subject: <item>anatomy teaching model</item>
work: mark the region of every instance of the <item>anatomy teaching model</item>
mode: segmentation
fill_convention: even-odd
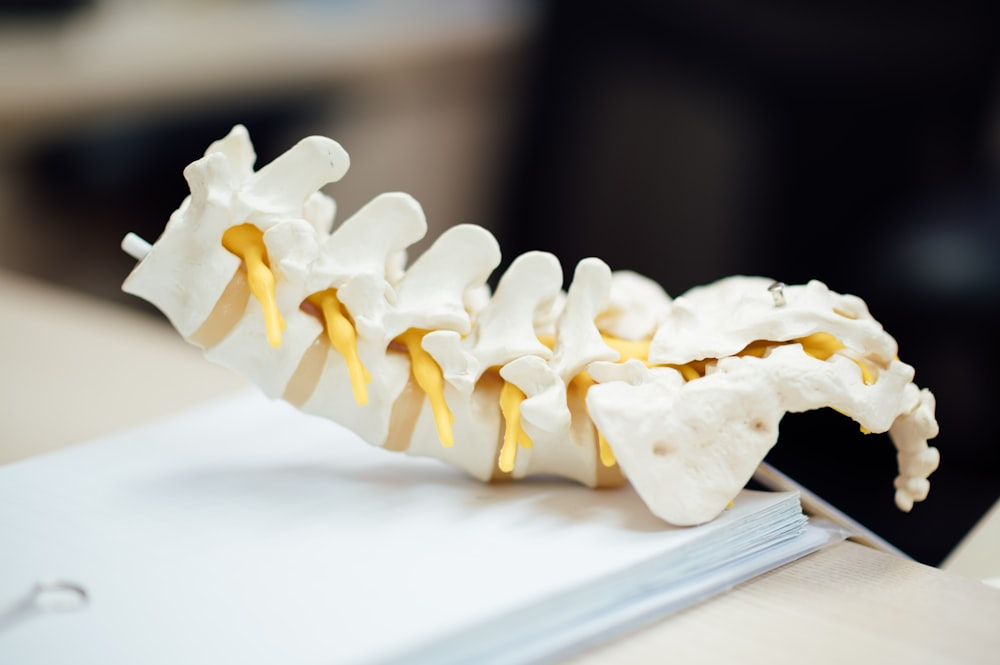
[[[614,272],[596,257],[581,260],[565,293],[559,260],[547,252],[529,252],[514,260],[491,295],[485,281],[500,261],[499,245],[489,231],[474,225],[453,226],[409,266],[405,248],[424,237],[427,225],[419,203],[404,193],[381,194],[332,231],[335,203],[318,189],[343,177],[350,159],[338,143],[323,137],[308,137],[258,171],[247,131],[238,125],[183,172],[192,190],[153,246],[130,234],[122,246],[139,261],[123,288],[157,305],[186,339],[205,349],[207,357],[248,377],[267,394],[346,426],[373,446],[441,459],[482,480],[555,473],[597,488],[629,480],[653,513],[673,525],[692,525],[712,520],[735,498],[776,440],[782,415],[830,406],[874,433],[888,432],[899,453],[894,500],[903,511],[926,497],[939,454],[926,441],[937,434],[933,395],[912,383],[914,369],[896,358],[897,345],[857,297],[835,293],[818,281],[791,287],[758,277],[731,277],[671,299],[657,284],[632,272]]]

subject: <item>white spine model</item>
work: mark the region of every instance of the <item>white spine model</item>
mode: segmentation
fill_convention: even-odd
[[[185,338],[205,349],[208,358],[247,376],[267,393],[346,426],[377,447],[438,458],[484,480],[552,472],[594,487],[620,483],[626,476],[654,514],[675,525],[690,525],[712,520],[734,499],[776,440],[782,415],[829,406],[857,421],[867,432],[888,432],[898,451],[897,504],[904,511],[926,497],[939,454],[926,441],[937,433],[932,394],[913,385],[913,368],[896,358],[896,344],[857,297],[836,294],[819,282],[787,287],[764,278],[732,277],[671,300],[656,283],[630,272],[613,272],[598,258],[581,260],[566,293],[559,261],[551,254],[532,251],[515,259],[491,296],[484,282],[501,260],[497,242],[486,229],[470,225],[453,226],[408,268],[404,249],[424,236],[427,227],[419,204],[406,194],[382,194],[332,231],[335,203],[318,189],[341,178],[349,166],[347,153],[333,140],[310,136],[255,173],[255,155],[246,130],[239,125],[184,171],[191,191],[152,247],[131,235],[122,246],[139,260],[123,289],[156,304]]]

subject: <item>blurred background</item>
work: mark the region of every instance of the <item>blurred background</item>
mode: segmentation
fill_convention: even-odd
[[[343,182],[330,188],[342,217],[382,191],[405,190],[422,202],[429,220],[429,241],[451,224],[474,221],[495,231],[508,262],[523,250],[546,249],[560,256],[567,274],[582,256],[599,255],[615,269],[634,269],[659,281],[672,296],[729,274],[761,274],[793,284],[819,278],[837,291],[859,294],[899,342],[901,358],[917,368],[917,382],[938,394],[942,463],[928,501],[903,515],[892,504],[895,456],[886,436],[861,436],[855,424],[831,411],[787,416],[770,462],[922,561],[937,565],[1000,495],[1000,442],[990,419],[1000,399],[994,343],[1000,332],[1000,99],[1000,9],[989,2],[956,2],[624,1],[601,10],[566,1],[328,0],[324,1],[0,0],[0,268],[150,312],[118,289],[133,262],[117,248],[127,230],[153,240],[187,191],[180,171],[237,122],[248,126],[262,165],[308,133],[333,136],[350,152],[353,166]]]

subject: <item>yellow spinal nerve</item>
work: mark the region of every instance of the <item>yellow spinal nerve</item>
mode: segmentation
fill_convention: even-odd
[[[821,360],[826,360],[838,351],[846,347],[835,337],[827,333],[815,333],[796,341],[802,344],[804,351],[809,355]],[[854,359],[855,364],[859,367],[864,385],[871,385],[875,383],[876,379],[871,370],[866,364]]]
[[[594,425],[597,433],[599,458],[603,466],[610,468],[616,464],[616,460],[609,444],[604,436]],[[590,387],[596,383],[590,375],[586,372],[582,372],[571,379],[571,383],[576,386],[579,392],[580,398],[586,409],[586,394]]]
[[[273,347],[279,347],[281,343],[281,336],[286,324],[277,306],[275,291],[275,279],[270,267],[262,231],[253,224],[246,223],[228,228],[222,236],[222,246],[241,259],[246,270],[250,292],[255,296],[261,305],[269,344]]]
[[[525,398],[525,394],[513,384],[504,381],[501,391],[500,400],[501,413],[505,422],[504,436],[498,462],[498,466],[501,471],[508,473],[512,471],[515,464],[517,447],[531,448],[533,443],[522,427],[520,421],[520,404]]]
[[[421,346],[422,338],[429,331],[416,329],[409,329],[394,340],[405,346],[410,357],[413,375],[418,385],[428,397],[441,443],[445,447],[453,447],[454,441],[452,428],[454,417],[446,403],[444,395],[444,383],[441,369],[430,355]]]
[[[360,359],[357,348],[357,336],[354,326],[337,296],[336,289],[331,288],[308,296],[306,300],[319,309],[330,345],[345,359],[356,403],[363,406],[368,403],[367,385],[371,382],[371,376]]]

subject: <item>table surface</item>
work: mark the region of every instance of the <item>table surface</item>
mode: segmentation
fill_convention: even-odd
[[[847,661],[929,663],[997,663],[1000,656],[1000,589],[848,542],[838,544],[743,584],[726,593],[571,659],[575,665],[609,662],[696,662],[841,663]],[[38,283],[18,275],[0,272],[0,463],[5,463],[102,435],[178,411],[246,387],[246,381],[204,360],[198,350],[186,345],[167,325],[155,318]]]

